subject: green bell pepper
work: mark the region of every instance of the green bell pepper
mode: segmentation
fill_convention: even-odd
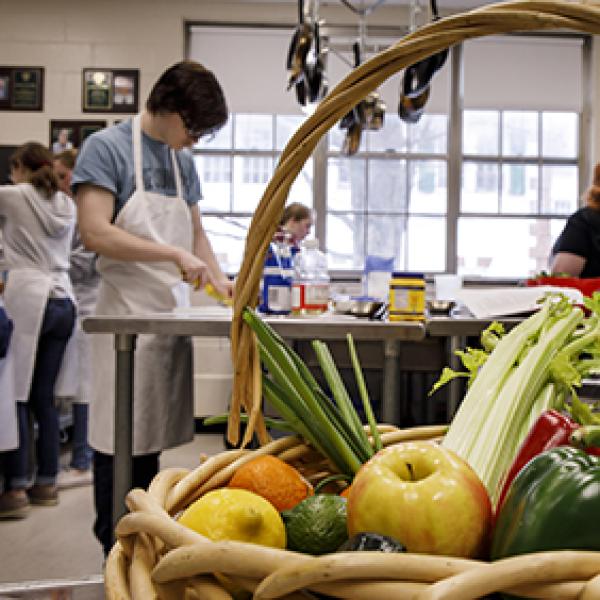
[[[583,550],[600,550],[600,459],[573,447],[564,446],[545,451],[530,461],[514,479],[498,516],[493,535],[491,554],[493,560],[509,556],[533,552],[562,549]]]

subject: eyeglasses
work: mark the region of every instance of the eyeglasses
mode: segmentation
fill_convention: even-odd
[[[179,112],[179,115],[186,131],[187,136],[193,139],[199,139],[207,136],[209,142],[216,136],[216,130],[197,129],[192,126],[189,121],[187,117],[183,114]]]

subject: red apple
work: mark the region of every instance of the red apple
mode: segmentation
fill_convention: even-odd
[[[348,531],[351,536],[360,532],[373,532],[393,537],[404,545],[409,552],[469,557],[480,556],[484,548],[491,517],[491,504],[486,489],[470,466],[454,453],[433,442],[417,441],[399,444],[383,449],[362,466],[352,482],[347,504]]]

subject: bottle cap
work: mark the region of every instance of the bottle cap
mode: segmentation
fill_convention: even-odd
[[[420,279],[424,278],[424,273],[420,272],[407,272],[395,271],[391,274],[393,278],[403,278],[408,279],[406,278],[415,279]]]

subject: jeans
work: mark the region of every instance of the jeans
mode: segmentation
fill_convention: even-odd
[[[75,307],[69,298],[56,299],[51,297],[47,303],[40,331],[28,402],[17,402],[17,411],[19,435],[19,448],[5,454],[5,472],[7,489],[25,489],[29,483],[28,471],[29,461],[29,410],[33,413],[38,425],[38,434],[35,447],[37,469],[36,484],[43,485],[54,485],[58,470],[60,441],[59,436],[59,418],[54,399],[54,387],[68,340],[72,332],[75,321]]]
[[[83,403],[78,403],[74,402],[72,405],[73,425],[72,451],[70,467],[80,470],[86,470],[90,468],[93,454],[92,450],[88,445],[88,405]]]
[[[94,499],[97,516],[93,528],[94,534],[103,546],[104,555],[107,556],[111,549],[114,541],[112,517],[113,491],[113,456],[96,451],[94,451],[93,462],[94,484]],[[160,452],[133,457],[132,487],[147,488],[158,471]]]

